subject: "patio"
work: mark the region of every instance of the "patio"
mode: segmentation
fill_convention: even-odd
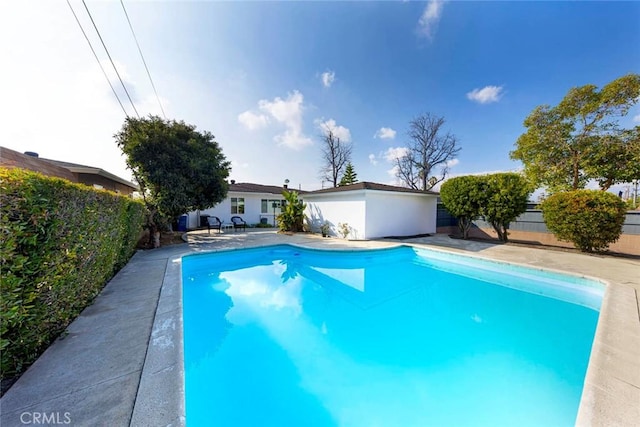
[[[209,233],[205,230],[188,233],[188,244],[138,252],[108,284],[92,306],[88,307],[67,329],[67,334],[56,341],[0,400],[2,412],[0,421],[3,426],[18,426],[44,419],[63,422],[67,420],[73,425],[184,425],[180,267],[180,256],[191,253],[287,243],[309,247],[342,249],[390,247],[401,243],[393,240],[351,241],[305,234],[284,235],[258,229],[244,232]],[[577,425],[633,425],[640,417],[640,355],[639,260],[580,254],[450,239],[444,235],[435,235],[401,242],[531,266],[569,272],[601,279],[609,284],[602,307],[578,418]]]

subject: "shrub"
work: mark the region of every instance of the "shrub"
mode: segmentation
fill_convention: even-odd
[[[599,190],[576,190],[574,191],[557,193],[550,196],[543,201],[540,206],[546,226],[559,240],[573,243],[575,247],[584,252],[603,251],[612,243],[617,241],[622,231],[626,210],[626,205],[620,198],[613,194]]]
[[[463,239],[467,239],[469,230],[474,220],[480,216],[482,203],[484,198],[484,190],[485,184],[482,178],[478,176],[469,175],[451,178],[442,184],[440,191],[440,196],[443,204],[449,213],[458,219],[458,225],[462,234]]]
[[[338,230],[343,239],[346,239],[351,233],[351,228],[349,224],[347,223],[339,223],[338,226]]]
[[[496,173],[479,177],[485,182],[485,188],[483,200],[481,204],[481,213],[484,220],[491,224],[497,234],[500,241],[508,241],[508,229],[510,222],[514,221],[517,217],[526,211],[529,194],[531,193],[530,186],[524,177],[517,173]]]
[[[36,359],[39,355],[94,298],[118,269],[124,266],[133,253],[142,228],[145,207],[140,203],[112,193],[18,169],[0,169],[0,257],[2,264],[0,291],[0,361],[3,378],[19,373]]]
[[[291,232],[298,232],[303,231],[304,213],[306,206],[302,201],[298,199],[298,193],[294,191],[283,191],[284,203],[282,207],[282,212],[277,217],[278,224],[280,231]]]
[[[260,222],[261,223],[257,223],[253,225],[252,224],[252,228],[273,228],[273,226],[272,224],[268,222],[264,223]]]

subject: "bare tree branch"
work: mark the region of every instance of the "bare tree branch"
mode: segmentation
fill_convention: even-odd
[[[406,155],[396,160],[396,175],[406,187],[423,190],[428,190],[443,180],[448,172],[448,162],[456,157],[460,149],[457,145],[457,137],[449,132],[444,133],[443,128],[445,121],[443,117],[437,117],[427,113],[419,116],[410,121],[410,126],[407,134],[411,141],[408,145],[408,151]],[[437,176],[433,172],[439,169]]]
[[[336,136],[332,129],[325,125],[324,128],[324,133],[322,136],[324,144],[322,151],[322,156],[323,166],[321,170],[321,175],[322,179],[331,182],[333,187],[337,187],[341,176],[346,166],[351,160],[352,149],[351,145],[341,142],[339,137]]]
[[[413,152],[409,151],[408,153],[401,157],[396,158],[396,175],[404,184],[406,186],[413,189],[418,189],[419,180],[415,166],[415,162]]]

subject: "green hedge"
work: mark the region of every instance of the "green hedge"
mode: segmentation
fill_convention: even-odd
[[[610,244],[618,240],[621,235],[627,209],[624,201],[614,194],[599,190],[583,190],[554,193],[543,201],[540,206],[546,226],[559,240],[573,243],[575,247],[584,252],[598,252],[606,250]]]
[[[125,265],[134,252],[136,243],[142,229],[144,214],[144,204],[116,194],[23,170],[0,168],[0,257],[1,261],[0,308],[0,331],[1,373],[3,378],[10,377],[21,372],[32,363],[83,309],[90,304],[110,278]]]

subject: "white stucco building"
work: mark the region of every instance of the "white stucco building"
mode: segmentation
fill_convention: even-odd
[[[406,236],[435,233],[436,229],[437,201],[438,193],[411,189],[369,182],[360,182],[347,186],[331,188],[304,193],[302,197],[307,205],[308,224],[313,232],[320,232],[322,224],[327,223],[330,235],[342,237],[340,224],[346,224],[347,239],[369,239],[393,236]]]
[[[280,186],[274,186],[249,183],[237,183],[233,182],[229,185],[229,189],[226,199],[213,207],[205,210],[189,212],[187,225],[189,229],[193,229],[204,226],[206,227],[206,223],[201,224],[200,217],[208,215],[217,216],[224,224],[230,224],[230,218],[233,216],[240,216],[250,226],[265,221],[273,226],[275,217],[281,213],[280,208],[283,198],[282,193],[285,188]]]

